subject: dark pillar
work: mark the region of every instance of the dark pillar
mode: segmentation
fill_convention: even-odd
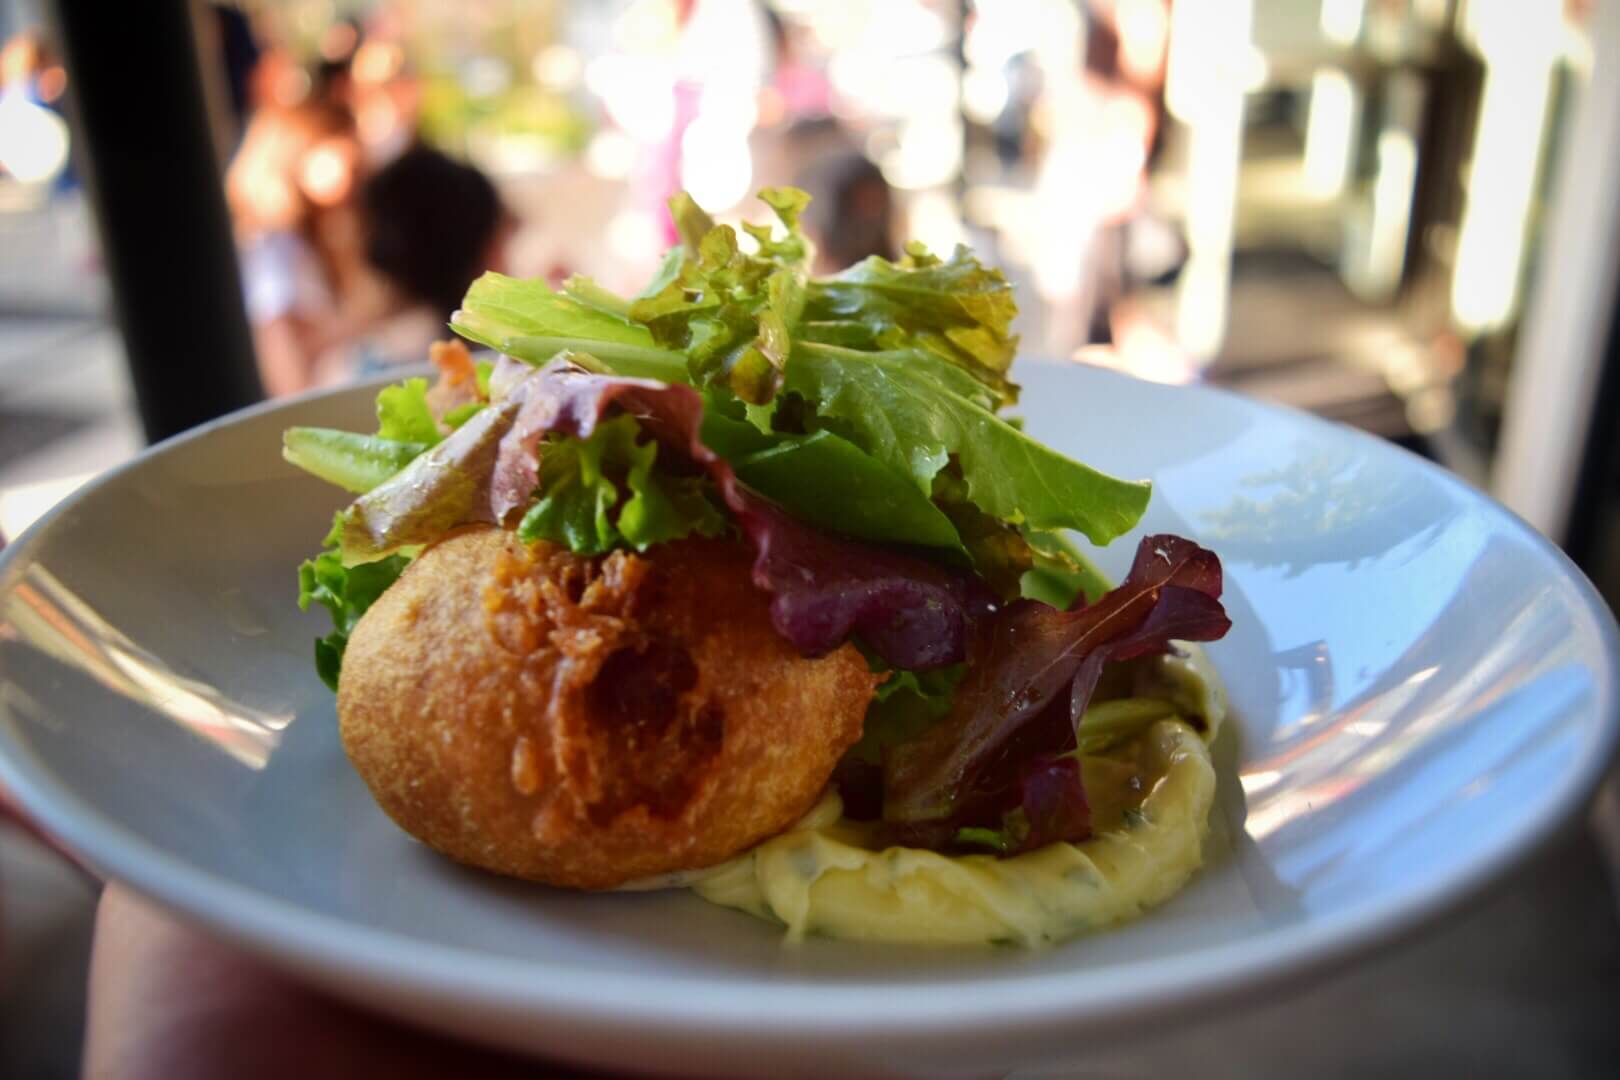
[[[218,165],[211,139],[194,29],[187,0],[144,0],[140,3],[104,3],[93,0],[59,0],[50,6],[67,70],[77,145],[94,207],[141,418],[148,440],[157,441],[262,398]]]

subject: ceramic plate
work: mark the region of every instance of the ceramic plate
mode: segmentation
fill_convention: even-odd
[[[317,548],[341,495],[280,461],[279,432],[291,423],[369,428],[372,387],[242,413],[161,446],[81,492],[0,555],[0,781],[89,864],[332,990],[390,1013],[475,1038],[598,1064],[693,1071],[988,1071],[1074,1060],[1108,1041],[1233,1001],[1364,953],[1486,883],[1582,807],[1610,756],[1616,731],[1615,626],[1600,599],[1561,554],[1489,499],[1404,451],[1337,426],[1207,389],[1166,388],[1091,369],[1025,362],[1023,408],[1033,434],[1083,461],[1157,485],[1142,531],[1181,532],[1218,551],[1226,564],[1232,633],[1210,650],[1230,689],[1237,718],[1216,746],[1221,785],[1203,872],[1175,899],[1133,925],[1040,952],[995,949],[934,952],[820,942],[784,949],[774,928],[685,894],[579,896],[465,871],[411,842],[378,812],[340,750],[332,700],[310,663],[325,615],[296,610],[295,566]],[[1122,572],[1135,540],[1119,540],[1099,560],[1112,574]]]

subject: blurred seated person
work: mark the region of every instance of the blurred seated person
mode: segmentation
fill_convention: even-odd
[[[47,43],[37,32],[25,29],[0,46],[0,185],[21,184],[36,188],[35,198],[42,198],[52,184],[66,189],[72,182],[70,163],[72,144],[68,126],[60,114],[66,82],[65,70],[52,57]]]
[[[878,167],[858,151],[841,151],[819,159],[802,172],[796,184],[813,196],[801,222],[817,248],[814,271],[819,274],[835,273],[874,254],[893,261],[897,254],[894,242],[895,210],[892,190]]]
[[[473,280],[486,270],[504,267],[503,250],[511,222],[493,184],[481,171],[429,148],[415,146],[378,171],[363,187],[359,198],[366,262],[380,280],[374,317],[351,339],[322,356],[320,382],[335,382],[385,371],[396,365],[423,363],[431,343],[447,337],[447,323]]]
[[[334,343],[349,335],[363,307],[364,277],[353,198],[362,159],[349,112],[334,102],[313,98],[294,105],[265,104],[253,113],[226,177],[226,191],[239,243],[245,298],[264,386],[271,396],[295,393],[314,384],[317,358]]]

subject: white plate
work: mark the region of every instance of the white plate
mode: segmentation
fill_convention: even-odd
[[[1024,411],[1033,434],[1091,464],[1157,483],[1143,530],[1182,532],[1217,550],[1226,564],[1233,632],[1210,650],[1230,687],[1237,719],[1216,749],[1222,779],[1205,870],[1181,895],[1133,925],[1040,953],[999,950],[931,952],[819,942],[784,950],[771,927],[683,894],[592,896],[552,891],[460,869],[412,843],[377,811],[340,751],[331,695],[317,680],[309,657],[325,615],[296,611],[294,567],[317,547],[341,495],[280,462],[279,432],[292,422],[367,428],[373,391],[365,387],[246,413],[165,444],[78,494],[0,556],[0,778],[40,821],[97,868],[338,993],[448,1032],[598,1064],[701,1072],[896,1068],[973,1073],[1071,1061],[1107,1041],[1232,1001],[1363,953],[1483,885],[1579,810],[1609,759],[1616,735],[1615,624],[1594,591],[1561,554],[1494,503],[1412,455],[1337,426],[1207,389],[1170,389],[1091,369],[1024,363]],[[1134,545],[1121,540],[1099,560],[1117,575]]]

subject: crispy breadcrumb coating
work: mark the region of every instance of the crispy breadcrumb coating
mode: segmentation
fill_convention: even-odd
[[[767,596],[751,584],[749,550],[736,541],[691,540],[657,546],[643,556],[621,551],[586,559],[549,544],[524,545],[511,531],[482,527],[458,531],[426,550],[360,620],[347,646],[337,699],[343,744],[382,808],[405,830],[449,857],[490,870],[558,885],[598,890],[643,877],[718,863],[789,827],[816,802],[839,758],[857,739],[878,678],[850,644],[821,659],[803,659],[770,625]]]

